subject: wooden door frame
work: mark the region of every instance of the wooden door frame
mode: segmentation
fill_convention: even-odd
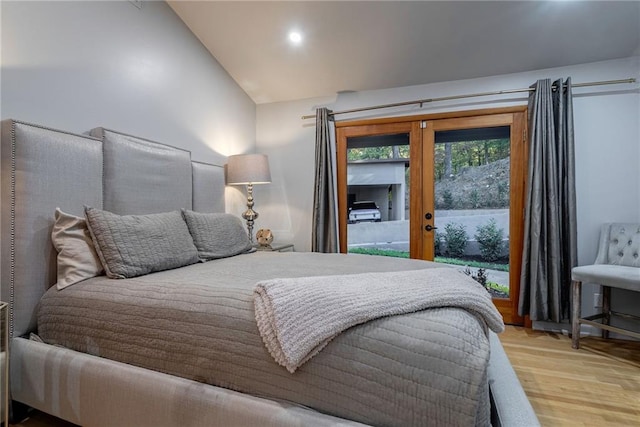
[[[440,119],[468,117],[484,115],[502,114],[507,113],[527,112],[527,105],[497,108],[492,108],[476,110],[471,110],[435,113],[409,116],[390,117],[371,119],[336,121],[335,124],[336,129],[343,127],[349,127],[366,126],[384,124],[394,124],[406,122],[436,120]]]
[[[514,120],[511,130],[512,149],[514,143],[520,144],[520,150],[511,150],[511,165],[523,165],[510,173],[510,180],[511,196],[516,195],[517,201],[509,207],[515,212],[510,213],[510,264],[509,279],[510,283],[517,283],[520,290],[520,275],[522,267],[522,259],[524,240],[525,212],[526,196],[529,159],[529,144],[527,136],[527,109],[519,113],[514,113]],[[531,327],[529,319],[525,319],[518,314],[519,295],[515,295],[509,301],[501,300],[493,300],[501,313],[510,308],[512,324],[522,324],[526,321],[527,327]],[[511,234],[516,235],[513,244],[511,244]]]

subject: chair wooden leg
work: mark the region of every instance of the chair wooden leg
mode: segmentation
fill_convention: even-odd
[[[580,324],[579,320],[581,311],[581,281],[572,281],[572,320],[572,348],[579,349],[580,329]]]
[[[603,320],[603,324],[608,325],[610,324],[610,307],[611,287],[607,286],[602,286],[603,304],[602,311],[603,309],[604,316]],[[609,331],[604,329],[602,331],[602,338],[607,339],[609,338]]]

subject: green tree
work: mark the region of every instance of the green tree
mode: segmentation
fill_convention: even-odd
[[[369,147],[357,148],[349,148],[347,151],[347,157],[348,161],[367,160],[380,160],[398,158],[409,158],[409,145],[396,145],[392,146]]]
[[[438,143],[435,147],[435,176],[436,180],[445,179],[457,174],[465,167],[479,166],[491,163],[509,157],[510,153],[510,146],[509,139],[493,139],[489,140],[465,141],[450,143]]]

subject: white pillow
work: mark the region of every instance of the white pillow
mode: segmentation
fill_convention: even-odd
[[[65,213],[56,207],[55,216],[55,221],[51,235],[53,244],[58,253],[57,260],[57,285],[58,291],[88,278],[104,275],[104,270],[95,250],[85,219]]]

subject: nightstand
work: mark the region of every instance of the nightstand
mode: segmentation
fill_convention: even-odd
[[[256,247],[258,251],[265,251],[288,252],[294,252],[294,244],[290,243],[273,243],[268,247],[262,247],[258,245]]]

